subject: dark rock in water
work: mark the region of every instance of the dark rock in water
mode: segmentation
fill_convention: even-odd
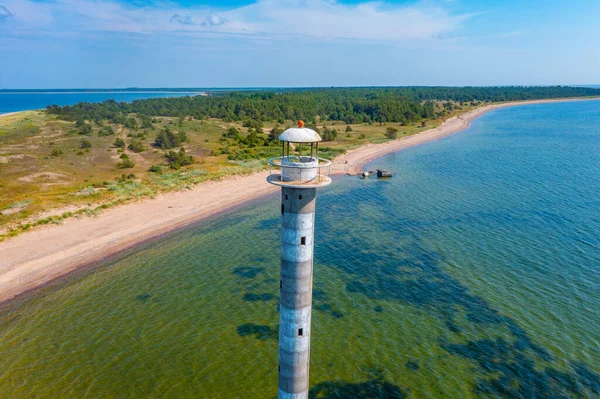
[[[377,170],[377,175],[379,178],[386,177],[392,177],[392,173],[386,170],[378,169]]]
[[[376,378],[371,380],[363,382],[353,383],[341,381],[326,381],[318,384],[309,390],[309,398],[345,399],[348,398],[361,399],[365,398],[374,399],[402,399],[408,396],[406,391],[395,385],[380,378]]]
[[[268,301],[273,299],[276,297],[272,294],[268,293],[259,294],[249,293],[244,295],[243,300],[246,301],[252,302],[259,301]]]
[[[409,361],[405,363],[405,366],[411,370],[417,370],[420,368],[419,363],[418,361]]]
[[[245,324],[238,326],[237,331],[238,335],[243,336],[247,336],[254,335],[256,339],[260,340],[273,339],[278,338],[279,332],[278,327],[273,328],[269,326],[265,325],[249,324]]]
[[[264,267],[256,267],[242,266],[240,267],[236,267],[233,271],[234,274],[240,277],[249,279],[254,278],[260,273],[264,271]]]
[[[152,295],[148,293],[144,293],[146,294],[143,294],[136,296],[136,300],[143,302],[146,302],[151,296]]]
[[[344,314],[338,311],[333,311],[329,314],[332,314],[330,315],[337,319],[344,317]]]

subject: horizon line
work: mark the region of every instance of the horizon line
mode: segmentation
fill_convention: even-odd
[[[583,87],[600,88],[600,83],[596,84],[514,84],[492,85],[379,85],[331,86],[220,86],[204,87],[200,86],[194,87],[177,86],[169,87],[138,87],[134,86],[126,87],[90,87],[68,88],[0,88],[0,92],[42,92],[59,91],[63,92],[68,91],[145,91],[167,90],[188,91],[213,90],[230,90],[234,89],[253,90],[284,89],[316,89],[371,88],[431,88],[436,87],[459,88],[468,88],[472,87],[477,88],[508,87]]]

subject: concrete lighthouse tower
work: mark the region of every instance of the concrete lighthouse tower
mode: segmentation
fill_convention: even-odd
[[[280,314],[279,351],[279,399],[308,399],[311,323],[315,210],[316,204],[316,189],[330,184],[332,180],[328,177],[331,161],[318,158],[318,144],[322,139],[315,131],[304,127],[304,122],[298,121],[298,128],[290,128],[283,132],[278,139],[282,142],[282,156],[270,159],[271,171],[267,181],[272,184],[281,186],[281,211]]]

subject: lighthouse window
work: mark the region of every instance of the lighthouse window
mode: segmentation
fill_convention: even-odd
[[[301,245],[306,245],[306,237],[301,237]]]
[[[284,206],[282,203],[281,208],[281,214],[285,213],[284,212]]]
[[[285,195],[285,200],[289,199],[288,198],[288,195]]]
[[[299,200],[302,200],[302,195],[299,195]]]
[[[280,280],[280,288],[282,288],[282,280]]]
[[[298,331],[298,336],[303,336],[303,330],[301,327]]]

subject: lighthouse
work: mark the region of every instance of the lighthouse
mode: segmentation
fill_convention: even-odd
[[[308,399],[313,277],[313,259],[316,194],[317,189],[331,184],[329,174],[331,162],[318,157],[318,143],[323,140],[314,130],[304,127],[304,122],[298,121],[298,127],[285,130],[279,137],[282,147],[281,156],[269,160],[270,172],[267,180],[270,184],[281,186],[280,293],[280,308],[278,374],[278,399]]]

